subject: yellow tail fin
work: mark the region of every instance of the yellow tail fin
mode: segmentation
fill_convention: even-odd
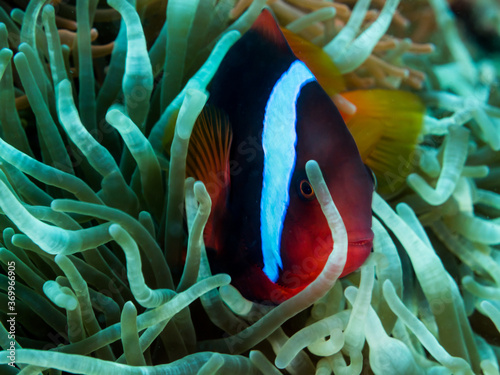
[[[353,116],[343,114],[344,120],[355,140],[362,158],[366,165],[371,168],[377,177],[379,193],[388,196],[397,194],[404,185],[407,176],[414,168],[416,161],[414,152],[422,129],[425,107],[417,96],[409,92],[393,90],[375,89],[371,90],[358,90],[340,94],[358,108]]]

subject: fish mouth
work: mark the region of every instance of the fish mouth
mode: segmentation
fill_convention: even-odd
[[[373,237],[370,237],[359,240],[353,241],[348,242],[348,249],[347,260],[343,271],[340,277],[343,277],[356,270],[361,266],[369,255],[372,249],[373,245]]]
[[[369,239],[362,240],[356,241],[349,241],[348,244],[350,246],[366,246],[372,243],[373,241],[373,239],[371,238]]]
[[[373,233],[370,229],[369,231],[365,231],[360,233],[356,233],[357,231],[353,233],[352,232],[350,237],[348,232],[348,246],[358,247],[362,246],[361,247],[370,245],[370,247],[373,243],[374,235]]]

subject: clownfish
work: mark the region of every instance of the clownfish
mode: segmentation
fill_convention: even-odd
[[[371,174],[363,164],[355,143],[339,112],[307,66],[294,55],[272,15],[265,9],[253,25],[227,53],[211,83],[209,101],[193,130],[188,151],[187,174],[204,182],[212,199],[212,212],[205,230],[205,246],[213,251],[210,257],[211,266],[218,271],[229,273],[233,283],[244,296],[253,300],[280,302],[298,293],[314,280],[322,270],[333,247],[331,232],[305,172],[305,163],[312,159],[318,161],[331,194],[346,226],[349,241],[347,261],[342,276],[354,271],[364,262],[372,249],[371,206],[374,184]]]
[[[212,200],[212,210],[204,232],[204,239],[212,270],[231,274],[232,283],[247,299],[279,303],[295,295],[309,285],[321,272],[333,248],[331,232],[305,172],[305,165],[308,160],[316,160],[346,227],[348,238],[347,260],[341,278],[359,268],[371,252],[373,240],[371,205],[375,182],[373,174],[363,161],[353,138],[344,121],[344,116],[355,124],[364,118],[363,111],[359,117],[340,113],[329,96],[343,88],[338,78],[330,79],[322,71],[315,48],[280,29],[269,10],[263,10],[250,29],[228,51],[209,87],[209,101],[197,120],[191,136],[186,163],[186,174],[204,182]],[[309,52],[309,62],[296,56],[305,50]],[[323,56],[319,56],[326,68],[330,68]],[[355,94],[350,100],[359,105]]]

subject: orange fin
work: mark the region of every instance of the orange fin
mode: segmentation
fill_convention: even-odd
[[[252,25],[251,30],[254,30],[258,32],[265,38],[273,42],[277,46],[281,48],[287,48],[287,42],[280,29],[276,20],[272,14],[268,9],[263,9],[259,16]]]
[[[212,211],[204,231],[205,245],[211,248],[220,249],[220,244],[216,242],[222,238],[216,232],[213,223],[221,221],[225,210],[225,205],[229,189],[230,179],[230,165],[229,161],[230,149],[232,141],[232,130],[227,116],[221,111],[210,106],[205,106],[198,118],[195,124],[191,135],[186,162],[186,176],[194,178],[203,182],[212,200]]]
[[[342,75],[331,59],[323,50],[323,49],[302,38],[296,34],[284,28],[281,29],[281,30],[294,54],[300,60],[304,62],[314,75],[319,83],[330,97],[345,90],[345,84]]]
[[[188,177],[192,177],[203,182],[207,185],[213,183],[221,186],[229,184],[229,153],[232,140],[232,130],[227,117],[222,111],[206,105],[196,121],[191,135],[186,163],[186,173]]]
[[[375,89],[371,90],[360,90],[342,93],[341,95],[356,106],[358,111],[353,115],[342,114],[347,126],[356,142],[361,156],[365,164],[370,167],[377,177],[378,187],[377,191],[381,194],[388,196],[397,194],[405,184],[407,175],[414,169],[416,158],[414,152],[422,129],[425,110],[425,106],[417,96],[409,92],[393,90]]]

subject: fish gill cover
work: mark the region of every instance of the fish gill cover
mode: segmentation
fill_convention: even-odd
[[[415,148],[398,154],[386,147],[365,155],[384,190],[373,195],[373,252],[359,271],[339,280],[346,257],[348,235],[317,164],[310,160],[305,170],[330,228],[334,247],[321,275],[300,293],[278,305],[247,301],[231,284],[228,274],[212,274],[202,236],[212,206],[205,184],[185,176],[189,139],[194,125],[208,98],[207,88],[226,52],[247,31],[266,5],[265,0],[156,0],[62,1],[0,1],[0,191],[1,225],[0,366],[1,374],[105,374],[362,374],[499,374],[500,340],[500,202],[499,187],[500,133],[499,52],[491,49],[500,36],[500,9],[496,0],[388,0],[384,1],[270,0],[266,2],[282,26],[320,47],[337,67],[331,71],[342,80],[331,97],[347,121],[359,115],[374,117],[369,104],[391,90],[377,121],[384,124],[406,118],[407,98],[418,98],[426,107]],[[393,124],[404,133],[411,121]],[[370,100],[356,102],[356,90]],[[361,130],[355,138],[359,145],[363,142]],[[172,139],[166,152],[165,137]]]

